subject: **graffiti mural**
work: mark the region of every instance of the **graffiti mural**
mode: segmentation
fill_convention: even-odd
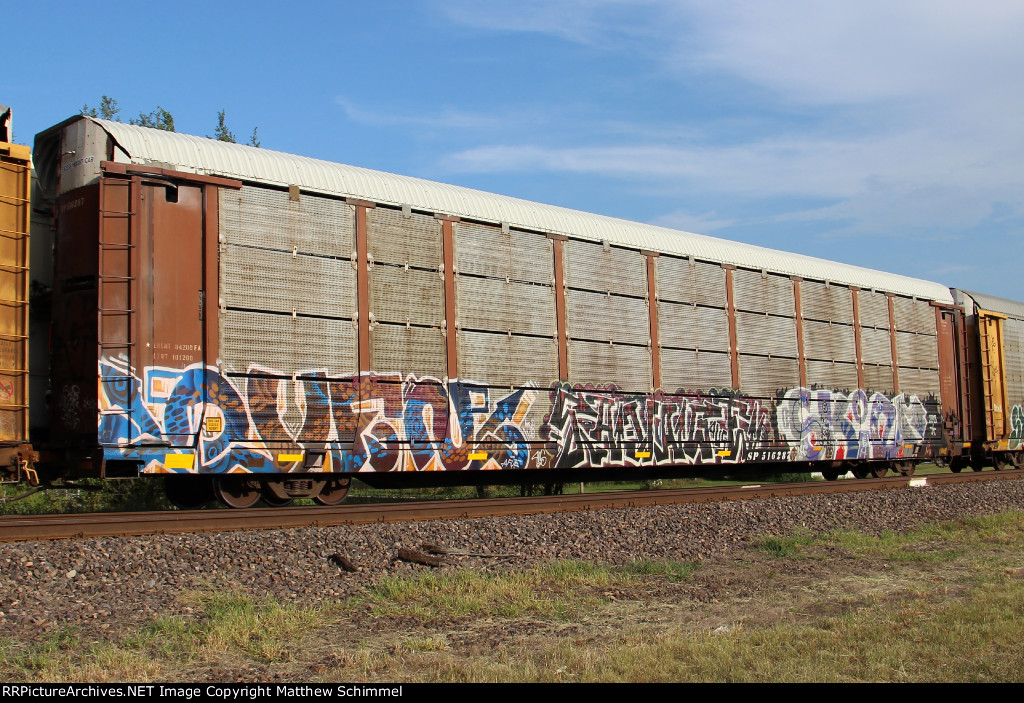
[[[890,398],[881,393],[869,394],[862,389],[847,393],[824,389],[795,388],[787,391],[776,409],[779,432],[789,444],[799,447],[796,458],[805,460],[880,459],[904,458],[907,449],[928,442],[941,441],[942,420],[938,400],[921,401],[916,395],[899,394]]]
[[[1011,430],[1009,438],[1009,449],[1014,450],[1024,448],[1024,408],[1018,404],[1011,407],[1010,418],[1010,422]]]
[[[137,460],[146,472],[321,472],[502,470],[536,468],[629,467],[855,459],[894,459],[913,454],[921,445],[941,443],[939,402],[914,396],[793,388],[774,399],[750,398],[728,391],[639,394],[622,392],[611,386],[557,384],[547,391],[530,387],[501,391],[467,382],[397,374],[331,375],[324,369],[309,369],[291,377],[255,364],[244,374],[226,377],[216,368],[195,364],[181,370],[167,367],[128,368],[124,362],[109,358],[100,363],[99,438],[107,459]],[[1015,438],[1024,442],[1024,412],[1016,405],[1012,417]]]
[[[555,464],[566,467],[720,463],[724,462],[785,460],[789,458],[788,448],[778,445],[771,421],[772,408],[763,401],[734,396],[725,391],[720,395],[713,394],[637,395],[589,385],[576,388],[564,383],[553,390],[553,408],[544,428],[545,437],[555,448]]]
[[[148,472],[169,470],[214,473],[242,471],[368,471],[526,468],[546,459],[542,454],[531,459],[530,443],[537,433],[527,418],[540,392],[526,387],[495,398],[490,390],[454,381],[444,386],[438,379],[390,374],[334,377],[321,370],[305,371],[285,379],[275,370],[253,365],[245,376],[226,378],[216,368],[195,364],[183,370],[151,366],[138,373],[116,360],[108,359],[100,363],[100,390],[99,439],[108,459],[140,460]],[[299,445],[305,453],[298,458],[280,448]],[[314,466],[304,464],[309,454],[323,458]],[[185,466],[187,456],[196,458],[193,464]]]

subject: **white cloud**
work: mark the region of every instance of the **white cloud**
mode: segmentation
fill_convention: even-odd
[[[391,125],[438,128],[443,129],[493,129],[501,126],[502,118],[484,113],[467,112],[441,106],[436,112],[413,115],[367,108],[341,97],[337,97],[335,101],[353,122],[378,126],[383,125]]]
[[[760,89],[735,98],[760,117],[749,138],[728,143],[716,141],[714,120],[680,138],[657,138],[638,116],[637,134],[593,135],[588,146],[547,146],[543,133],[525,144],[503,139],[448,155],[442,165],[463,172],[544,171],[596,175],[650,184],[651,192],[710,193],[737,199],[826,199],[833,204],[819,209],[785,211],[778,219],[836,221],[833,234],[944,232],[971,228],[989,217],[996,202],[1018,217],[1024,212],[1024,134],[1018,123],[1024,108],[1024,4],[1015,2],[922,0],[823,3],[813,0],[770,2],[579,2],[510,3],[496,13],[462,2],[445,3],[451,18],[476,27],[548,33],[612,51],[639,37],[648,41],[632,44],[680,80],[725,78]],[[722,227],[738,219],[723,213],[689,220],[692,224]],[[688,214],[665,215],[686,225]],[[798,123],[786,118],[787,110],[801,117]]]

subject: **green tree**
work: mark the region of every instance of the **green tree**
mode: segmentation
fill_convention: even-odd
[[[214,139],[221,141],[233,143],[237,143],[235,136],[228,128],[225,123],[225,115],[226,111],[222,109],[218,113],[218,124],[215,130]]]
[[[254,127],[253,131],[250,137],[248,144],[251,146],[258,148],[262,145],[258,137],[258,127]]]
[[[117,115],[120,111],[117,100],[104,95],[101,98],[99,109],[90,107],[88,104],[83,105],[80,114],[103,119],[121,121]]]
[[[155,110],[150,113],[140,113],[138,118],[129,119],[129,124],[175,132],[174,119],[171,113],[158,105]]]

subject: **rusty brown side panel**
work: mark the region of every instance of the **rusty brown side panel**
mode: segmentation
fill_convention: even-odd
[[[955,353],[957,328],[956,321],[958,310],[936,306],[935,310],[938,347],[938,355],[944,436],[950,444],[949,448],[958,453],[956,445],[964,439],[962,421],[964,414],[957,385],[958,367]]]
[[[977,314],[972,314],[965,317],[965,365],[966,387],[971,400],[970,404],[971,432],[968,436],[972,443],[972,449],[980,449],[986,440],[986,431],[984,394],[980,359],[980,344]]]

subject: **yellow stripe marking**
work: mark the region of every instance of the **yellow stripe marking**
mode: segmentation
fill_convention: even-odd
[[[651,456],[651,452],[647,451],[639,451],[635,453],[635,457],[638,458],[648,458]]]
[[[164,464],[166,468],[173,469],[189,469],[193,467],[194,463],[194,454],[173,453],[166,456]]]
[[[294,454],[290,454],[282,453],[277,456],[277,460],[282,463],[289,462],[293,462],[300,461],[304,458],[302,453]]]
[[[731,456],[731,450],[721,450],[719,451],[718,451],[717,455],[721,457],[726,457]]]
[[[486,460],[488,455],[484,452],[472,452],[467,455],[470,460]]]

